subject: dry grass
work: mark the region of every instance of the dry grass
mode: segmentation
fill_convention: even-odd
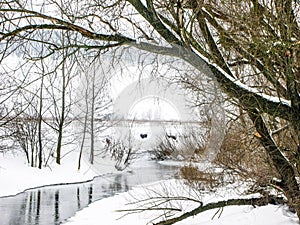
[[[224,168],[228,171],[235,172],[242,178],[249,180],[255,181],[258,185],[265,184],[269,183],[272,178],[276,176],[276,172],[270,163],[270,161],[264,149],[259,142],[257,137],[255,136],[256,132],[253,128],[246,128],[241,125],[238,121],[234,121],[230,126],[226,134],[219,153],[214,163]]]
[[[184,166],[180,168],[180,175],[185,181],[185,183],[194,189],[203,191],[204,190],[215,191],[217,187],[219,187],[222,183],[222,175],[217,173],[202,171],[196,166],[191,164]]]
[[[208,189],[212,191],[221,186],[233,182],[238,178],[247,181],[252,181],[253,185],[253,191],[258,190],[260,187],[269,185],[272,179],[277,176],[277,174],[264,150],[255,134],[255,130],[252,128],[245,128],[237,121],[235,121],[230,124],[224,139],[219,153],[213,163],[217,168],[222,168],[222,172],[215,173],[214,170],[210,170],[200,171],[198,167],[190,164],[181,168],[180,175],[192,188],[196,188],[198,190]]]

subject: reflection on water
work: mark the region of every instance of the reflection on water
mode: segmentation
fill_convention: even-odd
[[[128,191],[132,187],[139,184],[143,184],[163,179],[170,178],[176,170],[176,168],[154,163],[141,169],[137,169],[132,173],[125,173],[96,177],[93,181],[79,184],[51,186],[47,187],[30,190],[15,196],[0,198],[0,225],[44,225],[59,224],[72,216],[78,211],[95,201],[107,197],[112,196],[117,193]]]
[[[55,211],[55,222],[58,223],[59,221],[59,191],[58,189],[55,193],[55,207],[54,205]]]
[[[113,194],[115,191],[115,193],[120,191],[121,190],[125,192],[129,190],[129,187],[127,182],[127,178],[125,177],[121,174],[117,174],[116,176],[115,174],[114,182],[112,182],[109,186],[109,188]]]

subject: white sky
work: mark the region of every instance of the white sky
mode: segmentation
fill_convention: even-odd
[[[179,116],[177,110],[169,103],[165,100],[161,98],[153,96],[149,96],[148,98],[143,99],[135,104],[130,110],[129,115],[129,119],[150,120],[179,120]]]

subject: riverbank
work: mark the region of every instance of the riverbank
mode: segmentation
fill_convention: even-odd
[[[93,171],[86,163],[82,162],[82,167],[80,171],[77,170],[75,160],[77,161],[75,154],[71,154],[66,157],[63,161],[63,165],[58,165],[54,163],[50,163],[50,166],[42,169],[34,168],[28,166],[26,162],[24,162],[24,158],[16,154],[8,154],[0,155],[0,181],[1,185],[0,190],[0,197],[7,196],[15,195],[27,189],[55,184],[73,183],[86,181],[94,178],[98,174]],[[105,173],[111,172],[108,169],[102,171]]]
[[[133,225],[154,224],[164,218],[156,219],[159,215],[166,213],[165,216],[169,215],[167,210],[161,210],[163,208],[174,208],[185,211],[189,211],[198,206],[198,203],[187,201],[179,201],[165,205],[163,204],[155,206],[161,209],[159,210],[143,210],[149,207],[155,201],[158,203],[157,197],[176,196],[183,196],[187,195],[191,197],[190,189],[181,182],[173,179],[171,180],[166,180],[150,184],[137,187],[132,190],[93,203],[81,211],[77,212],[75,216],[66,221],[65,225],[98,225],[101,220],[101,224],[118,225]],[[220,210],[216,209],[210,210],[176,223],[176,225],[231,225],[235,224],[244,225],[298,225],[299,221],[295,214],[291,213],[286,206],[278,205],[269,205],[260,207],[246,206],[233,206],[225,207]],[[220,190],[213,194],[208,193],[200,197],[204,204],[235,197],[239,198],[239,189],[229,191],[225,190]],[[149,201],[143,201],[146,199],[153,199]],[[176,212],[180,214],[183,212]]]
[[[192,193],[190,188],[184,185],[182,181],[173,179],[159,181],[154,183],[148,183],[138,186],[127,192],[118,194],[95,202],[77,213],[65,222],[66,225],[98,225],[100,220],[102,224],[117,225],[138,225],[147,224],[153,219],[158,217],[159,213],[165,213],[161,210],[155,211],[154,210],[144,211],[150,205],[136,204],[131,204],[148,198],[153,199],[158,196],[163,197],[167,196],[172,197],[182,196],[199,198],[205,204],[230,198],[239,198],[242,191],[235,187],[221,189],[214,193],[206,193],[201,196],[191,196]],[[51,166],[41,170],[29,167],[24,162],[23,158],[16,155],[0,155],[0,196],[14,195],[28,189],[52,184],[81,182],[93,179],[94,176],[99,175],[99,166],[97,171],[93,171],[84,161],[79,172],[73,162],[77,159],[76,154],[70,154],[64,160],[63,165],[56,165],[54,162]],[[263,207],[243,206],[230,206],[218,211],[217,209],[204,212],[200,214],[175,224],[178,225],[229,225],[235,224],[244,225],[294,225],[299,224],[299,219],[284,206],[280,205],[268,205]],[[150,175],[147,171],[147,165],[153,162],[142,158],[131,167],[133,173],[137,170],[143,171],[143,177],[140,177],[141,181],[145,178]],[[200,204],[188,201],[180,201],[168,206],[182,210],[180,213],[192,210]],[[107,162],[102,165],[101,172],[104,174],[117,172],[111,163]],[[160,164],[176,167],[183,163],[166,161]],[[127,211],[131,209],[141,209],[136,211]]]

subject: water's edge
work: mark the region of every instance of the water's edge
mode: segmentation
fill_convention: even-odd
[[[96,176],[91,180],[76,182],[44,185],[39,187],[35,187],[27,189],[15,195],[5,196],[0,197],[0,210],[1,214],[0,221],[0,225],[20,225],[55,225],[60,224],[76,214],[76,212],[83,209],[93,202],[104,198],[113,196],[117,193],[125,192],[138,185],[154,182],[172,177],[177,167],[162,165],[158,163],[152,163],[141,169],[137,168],[130,171],[125,171],[121,173],[109,173],[104,175]]]

